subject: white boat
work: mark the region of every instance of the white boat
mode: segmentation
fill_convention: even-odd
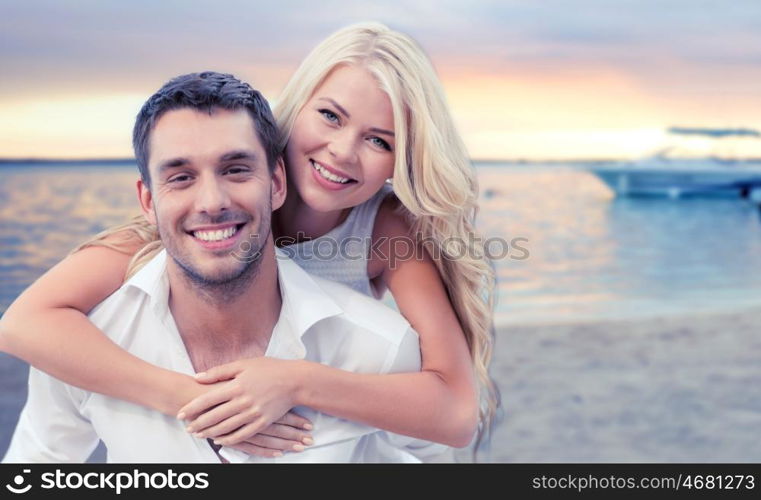
[[[714,156],[688,157],[675,154],[676,147],[672,146],[661,150],[654,154],[635,161],[621,162],[591,166],[589,170],[595,174],[619,196],[667,196],[673,198],[688,196],[731,196],[747,198],[761,204],[761,159],[748,160]],[[676,127],[669,129],[670,133],[680,135],[701,135],[714,138],[721,138],[738,136],[751,137],[761,137],[761,133],[751,129],[704,129]]]

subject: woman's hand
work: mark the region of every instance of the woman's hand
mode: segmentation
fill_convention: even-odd
[[[303,429],[312,429],[311,422],[292,411],[287,413],[280,419],[266,428],[261,432],[241,443],[231,447],[252,455],[270,458],[282,456],[284,452],[298,452],[303,451],[305,447],[313,444],[312,436]]]
[[[236,445],[248,440],[261,433],[286,414],[296,403],[295,362],[265,357],[258,357],[234,362],[218,366],[196,376],[196,380],[205,384],[210,384],[225,381],[216,388],[194,399],[179,411],[177,418],[188,421],[187,431],[200,438],[212,438],[219,444],[227,446]],[[256,447],[262,444],[249,443]],[[308,430],[302,424],[302,429]]]

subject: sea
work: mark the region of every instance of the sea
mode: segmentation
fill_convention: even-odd
[[[618,198],[581,163],[532,163],[484,162],[475,164],[481,192],[477,228],[494,263],[497,276],[495,323],[502,326],[574,323],[614,319],[621,320],[737,310],[761,304],[761,212],[747,200],[720,198],[700,199]],[[79,244],[105,228],[124,222],[139,212],[136,193],[137,168],[131,162],[36,163],[0,163],[0,314],[32,282]],[[0,456],[4,453],[26,396],[27,364],[0,352]]]
[[[737,309],[761,303],[761,238],[761,215],[754,205],[742,199],[698,199],[618,198],[581,163],[525,164],[489,162],[476,164],[481,196],[477,227],[497,274],[495,320],[497,324],[562,323],[603,319],[622,319],[659,315],[688,314],[697,311]],[[136,189],[137,170],[135,164],[87,164],[0,164],[0,314],[35,279],[64,257],[74,247],[104,229],[123,222],[138,213]]]

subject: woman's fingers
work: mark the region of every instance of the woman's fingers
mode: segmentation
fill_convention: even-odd
[[[249,437],[265,428],[268,424],[262,417],[257,408],[252,408],[237,412],[213,425],[206,428],[202,431],[194,434],[196,437],[209,438],[213,438],[216,442],[221,439],[226,440],[217,444],[229,445],[244,441],[246,437]],[[246,429],[251,433],[240,438],[240,434],[234,434],[242,429]],[[233,435],[237,439],[232,439]]]
[[[265,457],[272,457],[281,456],[285,452],[301,452],[314,443],[312,436],[295,427],[276,423],[270,425],[260,432],[253,435],[249,434],[255,430],[252,425],[243,427],[237,432],[214,440],[215,443],[244,451],[253,455]],[[248,433],[249,438],[241,438]]]
[[[284,440],[291,441],[295,444],[300,443],[300,444],[309,445],[313,444],[312,434],[287,425],[277,424],[272,424],[253,437],[246,440],[248,442],[256,444],[255,439],[260,436],[265,437],[270,437]]]
[[[210,433],[215,426],[228,420],[236,417],[244,419],[238,425],[238,427],[244,423],[252,421],[255,417],[251,415],[258,413],[251,408],[242,405],[238,401],[229,401],[201,414],[195,419],[189,422],[186,428],[188,432],[192,433],[198,437],[211,437]],[[215,435],[220,435],[220,433],[216,433]],[[230,432],[231,429],[226,432]]]
[[[283,452],[279,450],[271,449],[258,446],[248,443],[244,442],[237,445],[229,446],[232,448],[248,453],[252,455],[257,456],[268,458],[273,458],[283,456]]]
[[[229,384],[225,384],[218,388],[213,389],[206,393],[195,398],[183,407],[178,412],[177,418],[181,420],[188,420],[192,421],[211,408],[220,404],[231,400],[235,395],[233,387]]]
[[[307,445],[302,440],[285,439],[259,433],[244,442],[260,447],[277,450],[285,452],[303,452]]]
[[[268,423],[261,419],[260,419],[244,425],[238,428],[234,432],[215,438],[213,443],[228,446],[238,444],[247,440],[268,427]]]
[[[239,361],[234,361],[229,363],[210,368],[204,372],[198,373],[195,376],[196,380],[201,383],[213,383],[234,378],[243,368]]]
[[[308,430],[312,430],[313,428],[311,421],[299,415],[293,411],[289,411],[279,419],[275,423],[289,426],[302,429]]]

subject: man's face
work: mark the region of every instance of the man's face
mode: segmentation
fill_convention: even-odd
[[[148,166],[151,178],[151,190],[138,180],[138,190],[143,211],[148,220],[157,226],[163,243],[171,257],[193,280],[212,285],[222,285],[239,277],[253,265],[258,265],[258,259],[254,258],[265,245],[270,244],[270,225],[271,211],[281,206],[285,196],[285,183],[282,161],[278,161],[274,174],[270,174],[265,152],[257,136],[252,118],[245,110],[230,111],[216,108],[211,114],[187,108],[167,112],[160,117],[150,135]]]

